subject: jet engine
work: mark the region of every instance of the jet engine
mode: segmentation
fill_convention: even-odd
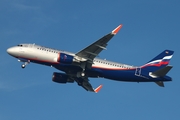
[[[59,83],[64,83],[64,84],[68,82],[72,83],[73,82],[75,81],[73,79],[69,78],[69,76],[63,73],[59,73],[55,72],[53,74],[52,81]]]
[[[74,61],[73,60],[74,57],[70,55],[63,53],[59,53],[59,55],[57,61],[57,62],[66,64],[70,64]]]

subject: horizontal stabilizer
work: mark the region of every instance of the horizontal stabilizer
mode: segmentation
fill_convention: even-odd
[[[163,68],[168,65],[170,61],[173,56],[174,51],[168,50],[164,50],[164,51],[151,60],[149,62],[142,66],[140,67],[146,69],[146,71],[155,71],[160,69]]]
[[[154,82],[161,87],[164,87],[164,85],[163,81],[157,81],[159,82]]]
[[[152,73],[152,75],[156,76],[161,77],[165,76],[171,69],[173,66],[166,66]]]

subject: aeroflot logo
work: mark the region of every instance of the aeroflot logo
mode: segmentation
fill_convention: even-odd
[[[66,60],[67,56],[65,54],[64,57],[64,62]]]

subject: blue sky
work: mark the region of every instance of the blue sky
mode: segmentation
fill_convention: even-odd
[[[179,67],[180,56],[179,58],[180,20],[180,0],[135,0],[96,0],[86,1],[80,0],[76,1],[70,0],[63,1],[55,0],[1,0],[0,3],[0,55],[1,60],[0,65],[0,120],[37,120],[41,119],[45,120],[54,119],[84,119],[88,120],[97,119],[110,120],[108,119],[145,120],[159,119],[168,120],[177,120],[180,116],[180,101],[179,92],[180,90]],[[73,52],[77,52],[111,31],[120,24],[123,24],[123,28],[109,43],[107,49],[100,54],[100,58],[133,65],[142,65],[154,57],[165,49],[175,50],[175,53],[170,63],[174,68],[167,74],[172,77],[174,81],[165,83],[165,88],[162,88],[153,83],[136,83],[118,82],[105,79],[90,79],[91,84],[96,88],[99,84],[103,84],[102,90],[97,94],[85,91],[75,83],[62,85],[52,82],[52,73],[59,71],[57,69],[31,63],[25,69],[21,69],[21,64],[17,60],[6,53],[6,48],[22,43],[34,43],[49,47]]]

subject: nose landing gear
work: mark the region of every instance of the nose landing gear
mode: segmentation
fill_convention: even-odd
[[[25,63],[20,66],[24,69],[26,66],[27,65],[31,62],[28,60],[27,62],[23,62]]]
[[[23,64],[21,66],[22,68],[26,68],[24,67],[27,65]]]

